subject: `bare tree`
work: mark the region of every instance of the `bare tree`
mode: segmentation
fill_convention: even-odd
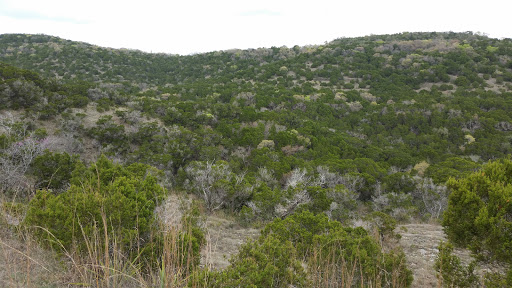
[[[209,211],[212,211],[221,208],[224,204],[228,195],[229,183],[232,177],[232,173],[227,163],[222,161],[215,163],[212,161],[208,161],[204,162],[192,162],[185,170],[189,177],[188,183],[185,183],[188,187],[201,197],[202,197]]]
[[[277,187],[278,183],[273,174],[273,171],[268,169],[265,167],[260,167],[257,172],[256,179],[257,181],[265,183],[269,188],[273,189]]]
[[[354,211],[357,207],[357,199],[359,198],[357,191],[362,184],[363,179],[359,176],[345,175],[340,175],[336,173],[330,172],[328,168],[324,166],[318,166],[317,169],[318,174],[314,181],[314,186],[319,186],[328,189],[327,192],[328,197],[332,199],[331,207],[326,212],[329,217],[336,220],[345,221],[354,216]],[[380,189],[380,182],[377,182],[376,189]]]
[[[4,192],[9,191],[16,193],[28,190],[30,186],[30,182],[26,176],[26,174],[35,158],[43,153],[45,149],[49,149],[51,142],[47,139],[38,140],[30,135],[26,138],[12,143],[0,152],[0,190]]]
[[[297,190],[290,199],[285,199],[283,205],[279,204],[276,208],[276,214],[283,218],[291,214],[300,206],[311,202],[311,198],[309,194],[305,188],[301,187],[301,189],[297,189]]]
[[[314,182],[314,186],[319,186],[327,188],[333,188],[339,185],[343,185],[349,190],[353,192],[358,192],[364,183],[364,179],[360,176],[347,174],[343,175],[335,174],[337,173],[330,172],[328,168],[323,166],[318,166],[317,169],[318,175]]]
[[[41,139],[37,139],[28,129],[27,123],[17,121],[12,114],[8,113],[5,115],[0,116],[0,131],[10,139],[9,145],[0,150],[0,191],[10,191],[16,193],[26,190],[31,186],[26,174],[29,169],[31,164],[35,158],[43,153],[45,149],[50,149],[52,142],[50,138]]]
[[[10,138],[21,139],[25,138],[29,132],[28,131],[28,127],[27,123],[17,121],[13,115],[8,112],[4,115],[0,115],[0,132],[3,133]]]
[[[231,156],[237,157],[241,159],[244,165],[248,166],[248,162],[247,160],[251,153],[251,148],[249,147],[245,147],[239,146],[234,149],[234,150],[231,154]]]
[[[286,181],[284,188],[286,190],[289,188],[294,188],[300,184],[301,184],[306,187],[309,186],[311,178],[307,174],[307,170],[304,168],[297,168],[293,170],[289,176]]]
[[[27,190],[30,185],[28,180],[26,174],[32,162],[35,158],[43,153],[43,152],[49,145],[48,141],[44,140],[36,140],[31,137],[29,137],[23,140],[13,143],[7,148],[2,151],[2,155],[0,157],[0,189],[5,190],[3,191],[10,190],[16,192],[23,190]]]
[[[384,212],[396,219],[402,220],[406,220],[410,218],[415,209],[412,205],[412,199],[411,195],[403,193],[398,193],[392,192],[390,193],[382,194],[378,196],[372,198],[373,206],[374,210]]]
[[[433,182],[431,178],[423,178],[417,177],[416,180],[417,181],[416,188],[413,193],[413,197],[420,201],[421,205],[423,209],[422,213],[429,213],[432,218],[437,219],[441,217],[448,204],[448,191],[446,186],[441,185],[437,185]]]

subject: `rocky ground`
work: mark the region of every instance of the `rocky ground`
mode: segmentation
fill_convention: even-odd
[[[437,224],[406,224],[398,227],[397,231],[402,237],[399,243],[404,250],[407,258],[409,268],[413,271],[414,278],[413,287],[440,287],[439,282],[436,276],[436,272],[433,267],[438,251],[437,247],[441,241],[447,241],[446,236],[441,225]],[[475,271],[481,278],[487,272],[505,272],[505,267],[495,263],[478,263]],[[453,253],[461,259],[462,264],[467,265],[474,260],[471,256],[470,250],[462,249],[454,249]]]
[[[413,287],[438,287],[438,280],[433,266],[438,252],[437,247],[441,241],[446,241],[446,237],[440,225],[436,224],[406,224],[399,227],[397,231],[402,237],[399,243],[404,250],[407,258],[409,268],[413,271],[414,279]],[[468,251],[455,250],[455,254],[469,262],[470,256]]]

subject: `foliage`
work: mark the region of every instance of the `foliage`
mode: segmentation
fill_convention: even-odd
[[[416,207],[420,210],[419,213],[425,217],[429,217],[432,219],[440,219],[448,204],[448,189],[444,186],[435,184],[431,178],[416,178],[416,188],[412,193],[413,199],[414,197]]]
[[[179,251],[178,257],[182,267],[187,267],[191,270],[200,264],[201,250],[206,241],[205,233],[201,227],[201,212],[199,204],[195,202],[193,202],[190,208],[182,218],[182,228],[179,234],[177,246],[181,248],[184,251]],[[187,253],[183,253],[186,249]]]
[[[165,186],[195,194],[204,202],[206,210],[224,209],[250,224],[254,221],[268,221],[310,211],[348,224],[373,208],[376,225],[390,228],[395,220],[442,218],[450,191],[444,186],[448,178],[452,192],[449,213],[445,214],[448,235],[486,258],[508,259],[511,250],[507,240],[509,213],[506,198],[496,196],[498,190],[508,191],[504,181],[470,176],[484,162],[512,155],[512,75],[511,71],[512,43],[509,39],[495,39],[469,32],[426,33],[420,32],[335,39],[322,45],[231,50],[182,56],[105,48],[44,35],[3,34],[0,38],[0,95],[0,190],[11,195],[31,196],[35,187],[44,189],[37,193],[34,203],[52,202],[57,212],[46,209],[41,221],[47,221],[62,210],[69,221],[55,221],[77,237],[91,225],[102,226],[104,214],[109,237],[114,234],[127,251],[125,240],[140,232],[133,229],[133,222],[101,210],[111,195],[126,195],[132,189],[138,190],[146,178],[146,164],[164,171]],[[317,251],[315,261],[325,260],[328,255],[341,261],[347,256],[331,245],[326,252],[307,239],[306,244],[272,234],[267,242],[286,247],[289,240],[296,247],[297,257],[310,245],[309,251]],[[78,152],[84,161],[103,153],[127,165],[95,172],[70,155]],[[192,229],[182,244],[196,248],[202,243]],[[114,204],[129,205],[155,202],[126,197]],[[395,263],[400,271],[401,255],[393,254],[384,263]],[[341,274],[346,272],[320,270],[308,275]],[[169,243],[155,236],[156,251]],[[266,254],[263,241],[250,244]],[[464,184],[469,177],[477,182],[477,189]],[[264,279],[255,279],[254,285],[267,285]],[[119,214],[132,217],[134,209]],[[195,263],[196,256],[181,257]],[[142,209],[142,219],[151,213]],[[149,228],[141,239],[154,232]],[[491,193],[479,191],[484,185]],[[69,207],[81,207],[72,213]]]
[[[379,211],[375,211],[368,215],[366,218],[372,228],[376,229],[382,240],[387,239],[391,240],[392,238],[397,240],[401,238],[400,234],[396,234],[395,230],[397,226],[397,221],[392,217],[385,213]]]
[[[229,166],[225,162],[213,163],[208,161],[206,162],[192,162],[185,170],[189,177],[188,186],[189,184],[191,190],[198,194],[204,201],[209,211],[212,211],[221,208],[224,204],[228,196],[229,184],[233,173],[229,170]]]
[[[343,227],[338,221],[331,221],[323,214],[314,214],[306,210],[291,215],[284,219],[276,219],[265,227],[260,237],[255,241],[250,241],[241,247],[239,253],[230,260],[230,266],[223,271],[210,273],[207,278],[214,283],[212,287],[288,287],[292,285],[296,287],[309,287],[317,282],[329,283],[329,287],[337,287],[342,284],[348,287],[356,287],[370,284],[382,287],[410,287],[412,280],[412,273],[406,268],[404,254],[396,251],[387,253],[383,252],[377,242],[362,228],[353,228]],[[326,274],[334,272],[333,278],[322,278],[321,274]],[[305,261],[307,265],[301,265],[301,261]]]
[[[319,214],[315,215],[308,211],[293,214],[283,220],[277,219],[265,227],[262,233],[262,237],[271,235],[282,241],[291,241],[301,257],[308,257],[312,260],[319,261],[327,261],[323,263],[317,263],[317,265],[344,265],[355,269],[354,275],[364,275],[373,277],[383,287],[388,287],[392,281],[390,275],[396,272],[398,285],[408,287],[412,281],[412,273],[406,268],[404,255],[399,252],[393,251],[387,253],[383,252],[377,242],[361,227],[355,228],[343,227],[340,222],[328,220],[326,214]],[[363,285],[367,279],[354,279],[353,285]],[[334,260],[337,264],[328,262]]]
[[[50,141],[46,138],[41,139],[40,135],[36,134],[34,131],[30,131],[30,127],[26,123],[20,122],[15,120],[11,113],[4,116],[0,116],[0,128],[7,132],[0,136],[1,143],[0,152],[0,191],[10,193],[15,195],[19,193],[26,194],[30,189],[30,181],[26,175],[35,159],[44,152],[43,151],[51,146]]]
[[[244,212],[245,214],[246,220],[254,220],[254,218],[264,220],[271,220],[277,216],[275,209],[281,202],[283,196],[281,190],[277,188],[273,190],[269,188],[266,184],[262,184],[255,188],[252,199],[245,208]]]
[[[70,107],[83,107],[87,105],[89,101],[85,96],[83,90],[77,89],[76,83],[65,84],[57,83],[56,81],[43,78],[38,73],[31,71],[17,68],[4,63],[0,63],[0,109],[19,109],[23,108],[32,110],[38,113],[40,119],[47,119],[55,116],[55,112],[61,112]]]
[[[458,257],[452,254],[453,250],[453,246],[448,243],[440,243],[438,248],[439,252],[435,261],[435,268],[438,274],[437,276],[440,280],[444,288],[445,287],[479,287],[478,278],[474,271],[476,264],[475,260],[466,266],[463,265]]]
[[[356,210],[358,206],[357,198],[358,198],[356,193],[345,188],[343,185],[339,184],[334,187],[335,188],[328,192],[328,197],[332,199],[333,202],[330,205],[328,213],[330,214],[330,218],[338,221],[344,224],[348,222],[353,218],[355,218]]]
[[[70,155],[65,152],[61,153],[53,153],[47,150],[46,149],[45,153],[35,158],[31,166],[31,172],[36,178],[36,187],[40,189],[62,190],[64,188],[68,185],[72,175],[72,172],[76,164],[79,160],[77,155]]]
[[[444,215],[443,222],[447,236],[454,243],[458,245],[468,247],[475,253],[484,258],[495,259],[512,263],[512,251],[511,246],[512,232],[510,228],[512,224],[510,216],[512,212],[512,187],[511,183],[512,175],[512,160],[505,159],[491,162],[483,166],[481,170],[459,180],[450,179],[447,184],[451,192],[447,209]]]
[[[154,221],[153,211],[165,192],[157,183],[158,171],[146,165],[140,164],[134,164],[127,166],[117,165],[103,156],[88,168],[78,162],[71,178],[71,187],[66,191],[56,195],[47,190],[39,190],[30,202],[24,224],[34,228],[34,233],[42,240],[47,240],[52,247],[69,249],[73,246],[78,248],[81,253],[87,253],[87,239],[95,238],[95,233],[101,234],[100,241],[108,237],[118,239],[123,251],[133,259],[149,252],[146,243],[150,243]]]
[[[502,274],[498,272],[490,273],[489,272],[484,275],[484,283],[485,287],[492,288],[512,287],[512,269],[510,269],[504,274]]]
[[[336,39],[322,46],[266,48],[222,51],[184,56],[142,53],[138,51],[103,48],[44,35],[0,35],[0,49],[3,62],[0,71],[0,92],[3,108],[26,109],[42,119],[69,115],[72,107],[95,107],[101,113],[97,123],[84,129],[70,129],[86,143],[93,137],[102,146],[93,148],[122,160],[149,164],[174,175],[195,161],[226,161],[235,174],[246,173],[250,177],[260,169],[267,169],[284,187],[288,173],[298,169],[326,166],[333,173],[359,180],[354,188],[341,182],[363,202],[376,198],[374,186],[380,184],[385,193],[411,193],[415,188],[408,171],[418,162],[431,165],[421,173],[441,185],[451,176],[460,178],[479,166],[470,159],[487,161],[512,153],[509,139],[512,134],[509,66],[510,41],[493,39],[471,33],[403,33],[398,34]],[[228,199],[222,207],[238,212],[250,199],[250,189],[243,188],[244,193]],[[105,111],[116,108],[116,117]],[[242,187],[251,185],[252,181],[243,181]]]
[[[127,137],[125,133],[125,126],[116,124],[112,119],[112,116],[103,116],[96,122],[96,126],[89,130],[89,135],[96,139],[104,146],[110,145],[114,147],[119,151],[123,151],[128,144],[127,141]]]
[[[304,270],[296,254],[296,250],[290,241],[282,241],[271,235],[269,235],[254,242],[249,242],[241,246],[238,254],[230,259],[230,266],[225,270],[218,272],[214,272],[209,275],[210,287],[290,287],[291,284],[295,287],[305,287],[306,278]]]
[[[478,169],[479,165],[470,160],[466,159],[462,159],[457,157],[450,157],[444,161],[440,162],[428,167],[426,170],[425,176],[430,177],[437,183],[444,183],[451,177],[455,178],[459,178],[465,176],[474,171]]]
[[[392,192],[392,193],[383,194],[373,199],[373,206],[374,210],[386,213],[401,221],[408,220],[413,213],[416,208],[413,204],[412,197],[410,194],[400,193],[396,193]]]

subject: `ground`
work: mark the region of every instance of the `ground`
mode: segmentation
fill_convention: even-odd
[[[256,239],[259,235],[259,230],[252,228],[244,228],[233,221],[219,217],[211,216],[207,218],[206,222],[207,234],[206,232],[207,243],[202,252],[201,265],[210,267],[214,269],[221,269],[227,267],[229,264],[229,259],[232,255],[237,253],[239,247],[249,239]]]
[[[447,242],[446,236],[440,224],[404,224],[397,227],[397,232],[402,236],[398,244],[403,248],[407,258],[409,268],[413,271],[414,279],[412,287],[438,287],[438,280],[433,266],[438,252],[437,248],[441,240]],[[202,253],[201,264],[210,266],[215,269],[222,269],[229,265],[229,257],[237,252],[239,247],[248,239],[254,239],[258,237],[259,233],[259,229],[249,228],[243,228],[233,221],[221,217],[211,216],[207,218],[206,225],[208,243]],[[455,249],[454,254],[460,258],[464,264],[468,264],[472,259],[469,251],[464,249]],[[498,267],[491,267],[488,265],[484,265],[477,268],[477,274],[482,274],[487,270],[495,271]]]
[[[407,224],[399,226],[397,231],[402,237],[399,243],[405,252],[409,268],[413,271],[414,280],[413,287],[438,287],[438,280],[433,266],[438,252],[437,247],[441,241],[447,241],[441,225],[437,224]],[[470,257],[468,251],[456,250],[454,254],[468,261]]]
[[[447,242],[446,236],[441,225],[437,224],[406,224],[398,227],[397,231],[402,237],[399,243],[404,250],[408,263],[408,267],[413,271],[414,281],[412,287],[438,287],[438,280],[436,276],[436,272],[433,267],[438,251],[437,247],[441,241]],[[504,273],[506,269],[502,266],[495,263],[479,263],[475,271],[481,278],[487,272],[500,272]],[[467,265],[473,260],[470,252],[466,249],[454,249],[453,254],[461,259],[462,264]]]
[[[61,264],[53,253],[44,249],[29,239],[20,239],[24,233],[15,233],[15,223],[7,224],[5,220],[7,218],[5,214],[1,217],[4,222],[0,224],[0,287],[58,287],[65,286],[73,277],[65,265]],[[399,245],[404,249],[407,259],[409,268],[413,271],[414,279],[412,287],[438,287],[439,283],[433,266],[437,254],[440,241],[447,241],[441,225],[433,224],[418,223],[400,225],[395,231],[401,235]],[[216,269],[222,269],[229,265],[229,258],[238,251],[239,247],[249,239],[256,239],[260,233],[259,229],[241,227],[234,218],[221,213],[215,213],[203,219],[207,242],[202,252],[201,266]],[[157,212],[165,227],[179,227],[183,209],[185,209],[190,202],[173,195],[158,208]],[[457,249],[453,252],[467,265],[472,259],[468,250]],[[484,265],[477,268],[477,273],[481,275],[486,271],[502,271],[502,268],[488,265]]]
[[[20,242],[20,237],[23,237],[21,231],[14,231],[5,227],[0,227],[0,287],[64,287],[69,280],[71,275],[66,270],[64,266],[58,262],[57,257],[51,252],[42,248],[33,241],[29,239],[24,239]]]

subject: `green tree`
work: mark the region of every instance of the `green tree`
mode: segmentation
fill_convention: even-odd
[[[46,150],[44,154],[35,158],[31,166],[31,172],[36,178],[36,187],[43,189],[51,189],[60,190],[66,187],[70,180],[72,175],[72,172],[79,159],[78,155],[70,155],[65,152],[61,153],[54,153]]]
[[[439,252],[435,261],[435,265],[434,266],[438,274],[437,276],[440,280],[444,288],[445,287],[478,287],[478,278],[474,272],[476,264],[475,260],[465,267],[456,255],[453,255],[453,246],[448,243],[440,243],[438,248]]]
[[[103,243],[99,249],[105,247],[103,241],[106,237],[118,240],[122,250],[133,259],[140,256],[144,256],[152,249],[150,240],[155,219],[153,212],[157,204],[163,198],[164,190],[157,182],[159,171],[146,165],[136,163],[128,166],[117,165],[103,156],[88,168],[82,164],[78,163],[71,180],[71,188],[57,196],[46,190],[39,190],[30,202],[24,224],[29,227],[33,227],[34,234],[40,239],[49,241],[54,248],[67,248],[76,247],[80,253],[87,253],[89,243]]]
[[[255,287],[302,287],[306,287],[306,275],[297,255],[296,250],[291,241],[282,241],[272,235],[268,235],[253,242],[249,242],[241,246],[238,254],[231,258],[229,267],[222,271],[211,273],[208,278],[210,287]]]
[[[481,257],[505,261],[512,263],[512,160],[506,159],[485,164],[481,171],[475,172],[464,178],[458,180],[451,178],[447,183],[447,187],[452,191],[449,197],[448,207],[444,215],[443,224],[449,240],[458,245],[468,247]]]

